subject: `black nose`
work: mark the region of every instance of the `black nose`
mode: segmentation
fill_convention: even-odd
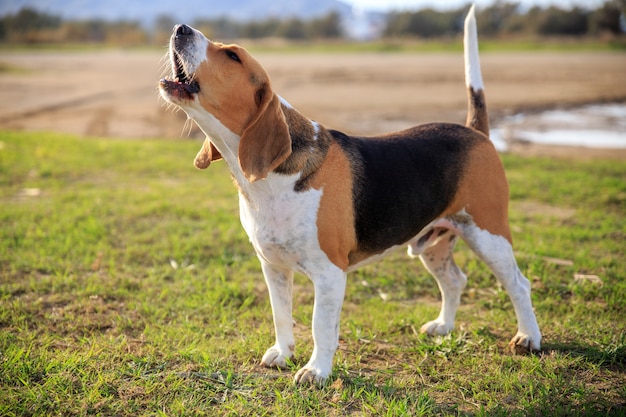
[[[188,36],[192,34],[193,32],[192,28],[187,25],[183,24],[182,24],[175,27],[175,31],[176,35]]]

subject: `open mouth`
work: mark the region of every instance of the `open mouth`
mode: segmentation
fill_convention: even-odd
[[[183,63],[179,54],[174,50],[172,53],[172,66],[174,77],[174,81],[179,83],[183,85],[190,93],[197,93],[199,90],[199,86],[197,82],[193,80],[193,78],[189,76],[185,70]]]
[[[161,87],[171,95],[174,95],[180,98],[186,98],[191,99],[193,95],[200,91],[200,87],[197,81],[194,80],[192,75],[189,75],[186,70],[180,55],[174,48],[171,52],[172,74],[173,80],[163,79],[160,82]]]

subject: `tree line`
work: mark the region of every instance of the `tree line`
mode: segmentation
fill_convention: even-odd
[[[595,9],[577,7],[569,8],[536,6],[523,11],[519,3],[499,0],[490,6],[479,10],[477,18],[481,36],[492,37],[533,36],[579,36],[622,35],[626,29],[626,0],[607,0]],[[24,8],[17,13],[0,17],[0,43],[99,43],[121,45],[163,44],[167,39],[175,22],[168,16],[159,16],[151,29],[147,29],[136,21],[107,21],[100,19],[77,21],[66,21],[59,17],[30,8]],[[323,16],[306,20],[297,18],[283,19],[272,18],[256,21],[242,22],[224,18],[198,20],[191,23],[213,39],[259,38],[281,38],[292,40],[342,39],[346,32],[340,15],[333,12]],[[415,38],[428,39],[454,37],[461,33],[463,20],[468,8],[464,7],[443,12],[428,8],[415,11],[392,12],[388,16],[380,35],[385,38]]]
[[[38,11],[27,6],[14,15],[6,15],[0,19],[0,41],[6,43],[42,44],[49,43],[99,43],[129,45],[147,44],[151,38],[138,22],[121,20],[112,22],[101,19],[96,19],[80,21],[64,21],[61,17]]]
[[[93,19],[77,21],[65,21],[59,17],[27,7],[12,15],[7,15],[0,18],[0,42],[29,44],[52,43],[96,43],[122,45],[162,44],[167,41],[176,22],[169,16],[160,16],[156,20],[153,28],[147,29],[136,21],[108,21],[101,19]],[[302,20],[297,18],[281,19],[272,18],[258,21],[240,22],[224,18],[208,20],[203,19],[192,22],[192,25],[203,31],[207,36],[217,39],[249,38],[256,39],[272,37],[296,40],[343,38],[340,15],[336,13],[330,13],[324,16],[308,20]]]
[[[603,2],[596,10],[576,7],[566,9],[555,6],[544,7],[534,6],[523,13],[518,2],[497,1],[492,5],[477,12],[477,20],[478,30],[481,36],[502,37],[517,36],[576,36],[612,34],[618,35],[626,31],[626,0],[612,0]],[[425,9],[414,12],[393,13],[388,20],[383,35],[389,37],[415,36],[421,38],[436,38],[454,36],[461,31],[467,7],[441,12],[430,9]]]

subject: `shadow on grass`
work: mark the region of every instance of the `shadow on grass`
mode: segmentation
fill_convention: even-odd
[[[614,345],[606,346],[588,346],[573,342],[566,342],[564,343],[553,343],[544,345],[542,352],[545,355],[551,355],[556,353],[582,359],[588,363],[605,368],[612,371],[621,372],[626,372],[626,344],[622,342]]]
[[[604,397],[600,391],[581,393],[578,382],[567,379],[556,385],[528,377],[534,388],[532,397],[510,394],[499,399],[495,402],[484,402],[471,396],[458,397],[458,390],[449,387],[445,389],[416,381],[408,382],[394,379],[393,372],[387,374],[365,375],[344,370],[336,370],[327,383],[320,386],[294,385],[291,371],[270,372],[258,372],[237,374],[231,371],[215,372],[178,372],[176,376],[193,384],[198,384],[197,389],[210,398],[211,405],[220,407],[224,405],[237,407],[245,397],[266,413],[282,410],[292,412],[296,414],[330,412],[340,415],[360,414],[368,410],[386,410],[386,415],[395,416],[413,415],[426,416],[452,415],[469,417],[498,416],[618,416],[626,413],[626,402],[614,396]],[[599,350],[573,346],[552,345],[545,352],[556,351],[583,356],[588,360],[601,361]]]

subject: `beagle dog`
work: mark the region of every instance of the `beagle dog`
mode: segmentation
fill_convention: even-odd
[[[294,271],[304,274],[312,281],[315,293],[312,327],[314,346],[310,361],[294,375],[296,383],[321,383],[329,377],[338,343],[340,316],[348,272],[399,247],[407,247],[410,256],[419,258],[436,280],[443,296],[439,317],[421,326],[421,331],[434,336],[450,333],[467,278],[453,261],[453,250],[459,237],[489,266],[512,300],[519,328],[509,344],[513,351],[539,351],[541,335],[531,303],[530,284],[516,264],[508,220],[508,186],[501,161],[489,138],[488,119],[479,62],[475,16],[472,6],[465,22],[464,49],[469,111],[466,126],[448,123],[427,124],[376,137],[354,137],[328,128],[304,116],[273,91],[267,72],[243,47],[212,42],[200,32],[186,25],[175,26],[170,43],[171,79],[161,79],[159,87],[163,99],[182,108],[207,136],[194,161],[196,168],[205,169],[215,160],[223,159],[231,172],[239,192],[240,220],[259,258],[270,296],[276,340],[260,360],[263,366],[285,368],[294,353],[295,342],[292,327],[292,287]]]

